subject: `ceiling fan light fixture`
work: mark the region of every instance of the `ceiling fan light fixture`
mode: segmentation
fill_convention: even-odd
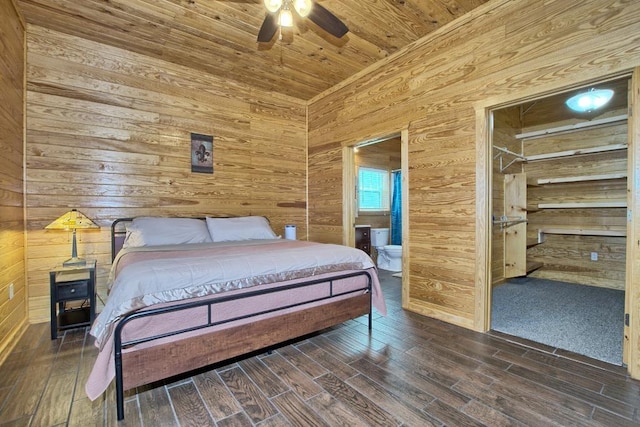
[[[293,4],[296,11],[303,18],[309,15],[313,6],[313,4],[311,0],[293,0]]]
[[[614,91],[610,89],[598,89],[592,88],[586,92],[582,92],[575,95],[566,100],[566,105],[572,110],[581,113],[590,112],[599,108],[600,108],[610,101],[614,94]]]
[[[279,25],[282,27],[292,27],[293,25],[293,16],[291,10],[285,7],[280,11],[279,20]]]
[[[282,6],[282,0],[264,0],[264,4],[266,8],[269,12],[274,13],[278,11]]]
[[[263,0],[264,4],[268,11],[258,33],[257,39],[258,43],[271,43],[279,29],[282,37],[282,30],[286,28],[288,37],[293,35],[290,29],[294,24],[293,10],[295,10],[299,18],[304,19],[308,19],[323,31],[336,38],[342,38],[349,30],[347,26],[337,17],[318,3],[311,0]]]

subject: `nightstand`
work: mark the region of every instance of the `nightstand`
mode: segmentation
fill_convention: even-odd
[[[51,340],[56,339],[58,330],[62,330],[87,326],[93,323],[95,316],[95,294],[96,260],[87,260],[86,264],[81,266],[57,267],[50,272],[50,294],[51,316]]]
[[[364,251],[367,255],[371,255],[371,225],[355,225],[355,247]]]

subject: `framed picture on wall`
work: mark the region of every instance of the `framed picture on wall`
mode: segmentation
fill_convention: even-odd
[[[194,133],[191,133],[191,171],[197,173],[206,173],[213,174],[213,136]]]

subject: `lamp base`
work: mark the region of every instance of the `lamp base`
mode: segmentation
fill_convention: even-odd
[[[72,257],[62,263],[63,267],[70,267],[85,266],[86,264],[86,260],[81,258],[76,257]]]

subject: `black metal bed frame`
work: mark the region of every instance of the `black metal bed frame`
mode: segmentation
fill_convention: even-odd
[[[262,315],[285,310],[312,303],[328,300],[342,296],[365,292],[369,294],[368,330],[372,331],[372,276],[367,270],[355,272],[317,279],[310,279],[299,283],[252,291],[232,296],[215,296],[211,299],[180,303],[172,306],[148,309],[142,309],[123,316],[118,322],[114,331],[114,343],[117,417],[118,421],[124,419],[124,393],[122,355],[123,349],[139,344],[221,325]],[[215,305],[225,302],[294,289],[304,288],[322,283],[326,283],[329,288],[329,295],[298,303],[239,316],[216,322],[212,321],[212,313]],[[122,340],[122,330],[130,321],[145,317],[150,317],[172,312],[185,310],[204,306],[208,306],[207,321],[199,325],[147,337],[125,341]],[[352,290],[334,293],[334,281],[350,278],[358,276],[366,276],[366,285]],[[123,230],[118,230],[118,224],[132,221],[134,218],[122,218],[114,221],[111,228],[112,261],[115,257],[116,246],[115,237],[127,233]]]

